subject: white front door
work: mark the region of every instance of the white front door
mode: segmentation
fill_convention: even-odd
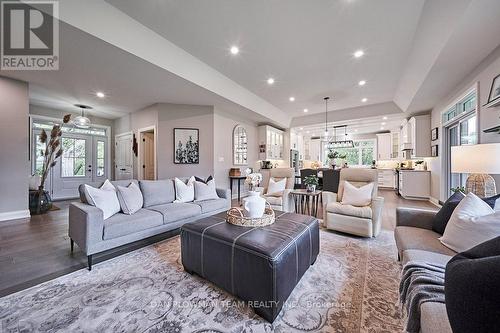
[[[79,134],[64,133],[61,139],[61,145],[63,150],[63,154],[55,166],[52,170],[52,190],[51,194],[54,199],[65,199],[78,197],[78,188],[81,183],[90,184],[95,186],[99,185],[108,177],[107,162],[107,138],[103,137]]]
[[[120,180],[133,179],[133,167],[132,144],[132,134],[130,133],[115,136],[115,179]]]

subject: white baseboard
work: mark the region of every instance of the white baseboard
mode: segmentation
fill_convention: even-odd
[[[30,217],[30,213],[29,210],[19,210],[17,211],[12,211],[8,212],[0,213],[0,221],[4,221],[16,219],[28,218]]]
[[[438,207],[441,207],[440,203],[439,205],[439,200],[433,197],[430,197],[429,199],[429,203],[430,202]]]

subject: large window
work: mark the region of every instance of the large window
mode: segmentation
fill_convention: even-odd
[[[96,161],[97,167],[96,172],[96,176],[100,177],[104,176],[105,160],[105,145],[104,141],[98,140],[96,149],[97,149]]]
[[[366,140],[354,140],[354,147],[350,148],[337,148],[333,149],[341,155],[346,155],[346,158],[342,160],[337,159],[337,163],[342,163],[346,162],[350,166],[370,166],[375,158],[376,154],[375,147],[376,140],[372,139]],[[323,147],[323,162],[325,166],[330,164],[328,157],[328,144],[324,142]]]

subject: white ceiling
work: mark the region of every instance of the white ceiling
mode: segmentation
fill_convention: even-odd
[[[392,101],[410,50],[424,0],[323,0],[314,2],[299,0],[252,0],[200,1],[196,0],[166,1],[106,0],[112,5],[251,91],[292,116],[301,116],[305,107],[311,113],[324,111],[323,96],[332,96],[331,111],[363,105],[361,99],[365,97],[372,103]],[[231,44],[240,47],[240,53],[235,57],[228,53]],[[366,56],[356,60],[351,53],[359,49],[365,50]],[[265,82],[268,77],[275,77],[276,83],[271,87]],[[359,79],[369,82],[363,87],[357,87]],[[288,99],[292,95],[297,99],[292,104]]]
[[[30,82],[30,97],[33,104],[70,110],[75,102],[95,106],[94,114],[102,117],[115,118],[155,103],[169,103],[209,105],[258,122],[269,122],[281,127],[314,126],[323,123],[323,96],[331,96],[329,119],[336,122],[381,116],[386,114],[402,116],[430,109],[477,66],[500,42],[500,0],[317,0],[313,2],[300,0],[213,0],[209,1],[107,0],[60,0],[61,38],[60,70],[55,72],[19,71],[0,74]],[[229,55],[229,47],[234,44],[242,50],[237,57]],[[365,50],[366,56],[356,60],[351,54],[358,49]],[[100,89],[109,95],[105,100],[97,99],[93,93]],[[266,85],[266,79],[271,76],[277,81],[273,86]],[[364,87],[356,86],[360,79],[368,81]],[[287,100],[292,95],[297,99],[292,103]],[[360,102],[363,97],[369,98],[367,103]],[[306,114],[302,113],[304,108],[311,110]]]

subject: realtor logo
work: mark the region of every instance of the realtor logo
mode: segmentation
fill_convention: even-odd
[[[59,35],[58,12],[58,1],[1,1],[1,55],[1,70],[58,70],[59,66]]]

